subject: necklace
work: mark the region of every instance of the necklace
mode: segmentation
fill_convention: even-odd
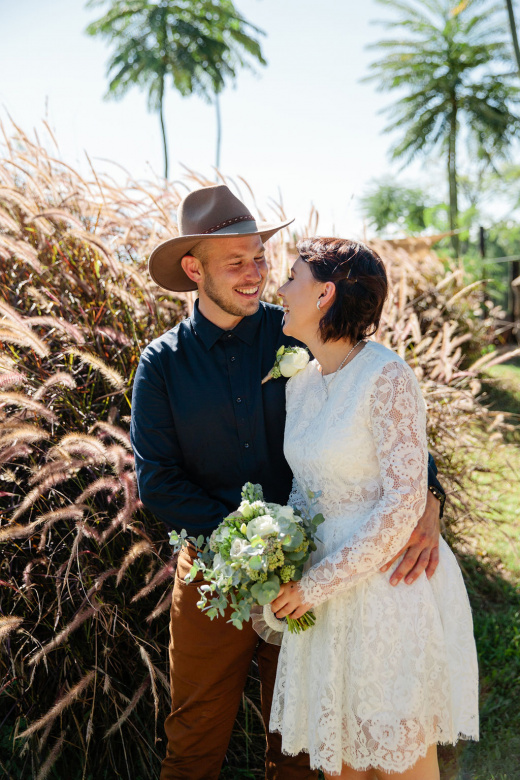
[[[364,339],[361,339],[353,346],[341,362],[333,376],[328,385],[323,374],[323,371],[321,371],[321,375],[326,397],[328,400],[329,394],[329,390],[330,386],[338,375],[341,369],[345,364],[348,359],[352,353],[359,345],[365,341]]]

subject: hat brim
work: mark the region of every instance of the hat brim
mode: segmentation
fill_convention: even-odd
[[[197,234],[176,237],[163,242],[154,249],[150,256],[148,266],[150,274],[154,282],[165,289],[177,292],[184,292],[197,290],[197,286],[185,273],[181,265],[181,259],[193,249],[197,243],[203,240],[214,240],[234,238],[241,238],[258,234],[264,242],[280,230],[292,223],[294,218],[285,222],[274,225],[258,225],[257,230],[249,232]]]

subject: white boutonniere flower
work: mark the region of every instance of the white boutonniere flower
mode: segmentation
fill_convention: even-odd
[[[289,347],[281,346],[277,352],[275,362],[272,368],[262,381],[262,384],[273,378],[275,379],[281,376],[289,378],[305,368],[309,361],[310,357],[308,352],[305,348],[297,347]]]

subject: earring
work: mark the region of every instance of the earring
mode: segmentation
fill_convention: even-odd
[[[318,299],[317,304],[317,308],[320,309],[321,303],[321,299]]]

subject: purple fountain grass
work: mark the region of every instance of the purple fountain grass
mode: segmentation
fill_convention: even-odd
[[[23,384],[27,381],[25,376],[21,372],[11,371],[4,374],[0,374],[0,388],[8,388],[17,386]]]
[[[63,748],[66,736],[66,731],[62,731],[44,762],[41,766],[36,776],[35,780],[47,780],[51,771]]]
[[[89,182],[16,128],[12,139],[7,135],[0,166],[0,534],[2,552],[0,637],[4,638],[0,664],[8,733],[19,732],[13,760],[29,777],[58,775],[103,776],[157,777],[160,759],[153,724],[169,710],[166,652],[172,575],[176,566],[164,526],[143,509],[138,496],[128,428],[133,378],[143,346],[173,326],[193,306],[193,293],[177,296],[157,287],[147,275],[147,258],[155,244],[177,234],[176,211],[185,187],[130,181],[125,188],[98,174]],[[499,312],[486,302],[480,286],[466,286],[460,267],[446,268],[432,250],[432,238],[372,243],[386,262],[391,290],[378,338],[407,360],[421,382],[427,403],[430,445],[451,498],[446,520],[452,538],[484,509],[463,453],[481,446],[480,430],[499,437],[505,421],[479,404],[479,371],[501,359],[495,354],[481,358],[482,349],[491,343]],[[266,297],[272,301],[295,256],[295,246],[279,234],[266,245],[271,268]],[[302,235],[317,233],[318,212],[313,208]],[[190,187],[211,183],[195,172],[186,173]],[[243,198],[253,198],[245,181],[239,180]]]
[[[175,567],[174,562],[169,562],[161,569],[156,573],[146,586],[142,588],[133,596],[132,601],[133,602],[137,601],[147,596],[156,588],[168,581],[170,581],[174,573]]]
[[[105,739],[110,737],[118,731],[136,708],[151,684],[151,680],[148,676],[143,683],[137,688],[134,695],[128,705],[123,711],[115,723],[112,724],[106,731],[104,735]]]
[[[22,458],[31,454],[33,449],[27,444],[17,442],[12,444],[4,449],[0,453],[0,465],[7,464],[19,458]]]
[[[11,633],[15,631],[20,627],[23,622],[23,618],[19,617],[11,616],[2,616],[0,619],[0,641],[4,641]]]
[[[81,503],[90,497],[102,491],[108,491],[114,494],[121,490],[123,486],[119,481],[111,477],[100,477],[87,486],[85,490],[76,498],[76,502]]]
[[[93,681],[95,674],[94,670],[91,670],[81,678],[82,679],[68,691],[65,695],[61,697],[45,715],[35,722],[27,729],[17,736],[19,739],[28,737],[44,727],[49,723],[56,720],[66,708],[79,698],[84,691],[90,686]]]
[[[62,330],[74,340],[78,345],[83,346],[86,341],[86,336],[80,329],[73,324],[66,321],[58,317],[47,315],[43,315],[39,316],[25,317],[24,323],[32,327],[47,325],[51,328],[57,328]]]
[[[137,558],[143,555],[149,555],[153,554],[153,548],[150,542],[146,540],[142,540],[133,544],[132,546],[125,556],[116,577],[116,585],[120,584],[127,570]]]

